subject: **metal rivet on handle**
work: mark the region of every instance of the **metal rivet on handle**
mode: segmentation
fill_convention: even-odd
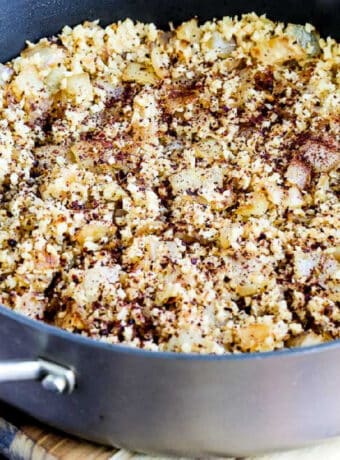
[[[49,374],[42,379],[42,385],[46,390],[57,393],[63,393],[67,390],[68,384],[65,378],[61,376],[57,376]]]

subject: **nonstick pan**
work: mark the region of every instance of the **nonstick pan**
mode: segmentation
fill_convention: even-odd
[[[276,352],[220,356],[149,352],[96,342],[26,318],[0,306],[0,398],[44,422],[65,431],[93,441],[144,452],[206,457],[227,455],[242,456],[280,449],[287,449],[315,442],[340,434],[340,345],[338,341],[317,346]],[[271,19],[297,23],[313,22],[322,34],[340,38],[340,0],[334,0],[212,0],[0,0],[0,62],[6,61],[19,53],[27,39],[34,41],[41,37],[56,34],[65,24],[74,25],[88,19],[100,19],[103,25],[127,17],[153,22],[164,28],[170,20],[176,23],[197,15],[201,20],[253,11],[267,14]]]

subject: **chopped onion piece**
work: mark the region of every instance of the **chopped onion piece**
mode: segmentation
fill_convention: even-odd
[[[0,63],[0,85],[2,85],[8,81],[13,73],[13,70],[9,67]]]

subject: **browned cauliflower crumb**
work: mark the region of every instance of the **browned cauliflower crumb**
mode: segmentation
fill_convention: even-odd
[[[18,312],[79,334],[112,343],[123,343],[150,350],[213,353],[262,351],[319,343],[340,337],[339,281],[340,243],[339,197],[340,88],[340,46],[334,39],[320,39],[312,26],[283,25],[249,13],[240,19],[228,17],[199,26],[195,18],[165,33],[151,24],[133,23],[130,19],[102,28],[95,22],[64,28],[59,36],[28,45],[19,57],[0,67],[0,302]]]

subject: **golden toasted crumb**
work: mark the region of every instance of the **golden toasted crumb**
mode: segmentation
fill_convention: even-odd
[[[165,33],[152,25],[126,20],[101,28],[96,21],[65,28],[59,36],[28,45],[19,57],[0,67],[0,302],[18,312],[92,338],[151,350],[208,353],[253,352],[316,344],[340,337],[339,280],[340,249],[339,186],[340,89],[339,84],[340,45],[330,38],[321,39],[312,26],[276,23],[251,13],[238,18],[225,18],[200,25],[194,18]]]

